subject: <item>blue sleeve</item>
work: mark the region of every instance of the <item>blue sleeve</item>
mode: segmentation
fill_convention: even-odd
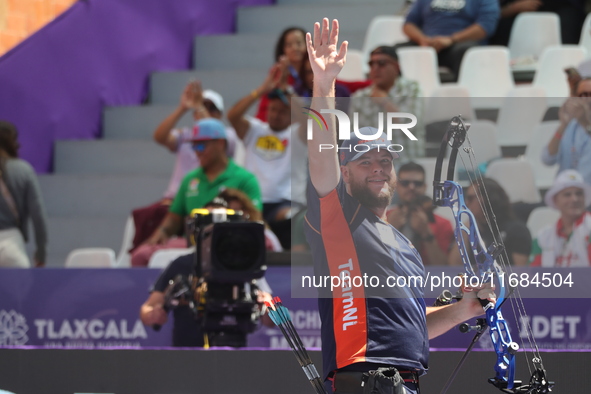
[[[413,5],[410,10],[406,17],[405,23],[411,23],[415,25],[421,29],[423,22],[422,13],[423,15],[423,8],[429,6],[431,0],[417,0]]]
[[[496,30],[497,25],[500,17],[500,8],[499,4],[497,0],[481,0],[480,5],[475,23],[479,24],[485,31],[489,38]]]

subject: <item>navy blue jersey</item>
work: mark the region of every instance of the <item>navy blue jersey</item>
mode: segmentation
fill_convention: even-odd
[[[410,242],[391,225],[381,220],[346,192],[342,179],[336,189],[323,198],[319,198],[313,186],[309,185],[305,232],[312,251],[316,276],[359,277],[373,278],[372,285],[335,288],[331,293],[330,286],[320,288],[319,308],[322,324],[321,330],[324,373],[325,378],[331,371],[349,366],[356,363],[376,363],[408,368],[422,373],[427,370],[428,352],[428,338],[422,280],[416,281],[411,285],[399,286],[392,285],[398,277],[424,278],[425,272],[418,252]]]

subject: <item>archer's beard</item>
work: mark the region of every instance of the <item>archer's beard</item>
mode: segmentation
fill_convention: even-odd
[[[386,183],[386,190],[382,189],[378,195],[372,193],[368,186],[367,181],[361,182],[356,182],[356,180],[352,178],[350,184],[351,195],[359,201],[364,206],[370,209],[383,208],[387,207],[391,202],[395,189],[395,184],[389,176]]]

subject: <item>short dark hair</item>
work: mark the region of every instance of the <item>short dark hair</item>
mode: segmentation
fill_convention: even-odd
[[[18,157],[18,152],[20,145],[18,142],[18,133],[17,129],[15,125],[7,121],[0,121],[0,149],[5,151],[9,156],[14,158]]]
[[[300,27],[296,27],[292,26],[284,30],[281,34],[276,44],[275,51],[275,61],[277,62],[282,55],[284,55],[284,49],[286,38],[288,34],[294,31],[298,31],[302,33],[305,38],[306,34],[306,31]]]
[[[403,172],[420,172],[423,176],[424,177],[427,175],[423,166],[417,163],[413,162],[409,162],[404,164],[398,169],[398,174],[399,174]]]
[[[277,99],[282,101],[282,103],[288,106],[290,105],[288,98],[290,94],[286,91],[277,88],[272,90],[267,94],[267,98],[270,100]]]
[[[380,46],[376,48],[370,53],[370,56],[376,54],[383,54],[389,56],[395,60],[398,61],[398,57],[395,49],[391,46]]]

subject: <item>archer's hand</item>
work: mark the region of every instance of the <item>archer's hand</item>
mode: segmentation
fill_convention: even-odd
[[[483,309],[479,299],[486,300],[496,303],[496,295],[494,291],[494,285],[489,282],[482,286],[476,287],[471,287],[466,284],[462,287],[463,297],[461,301],[460,301],[463,305],[471,315],[473,317],[479,316],[483,314]]]
[[[314,75],[314,81],[327,86],[328,84],[332,85],[343,67],[345,63],[348,43],[347,41],[343,41],[338,51],[337,50],[339,23],[335,18],[332,23],[332,30],[329,30],[329,21],[325,17],[322,22],[322,28],[317,21],[314,25],[314,34],[313,39],[310,33],[306,33],[306,40],[308,53],[310,62]]]

